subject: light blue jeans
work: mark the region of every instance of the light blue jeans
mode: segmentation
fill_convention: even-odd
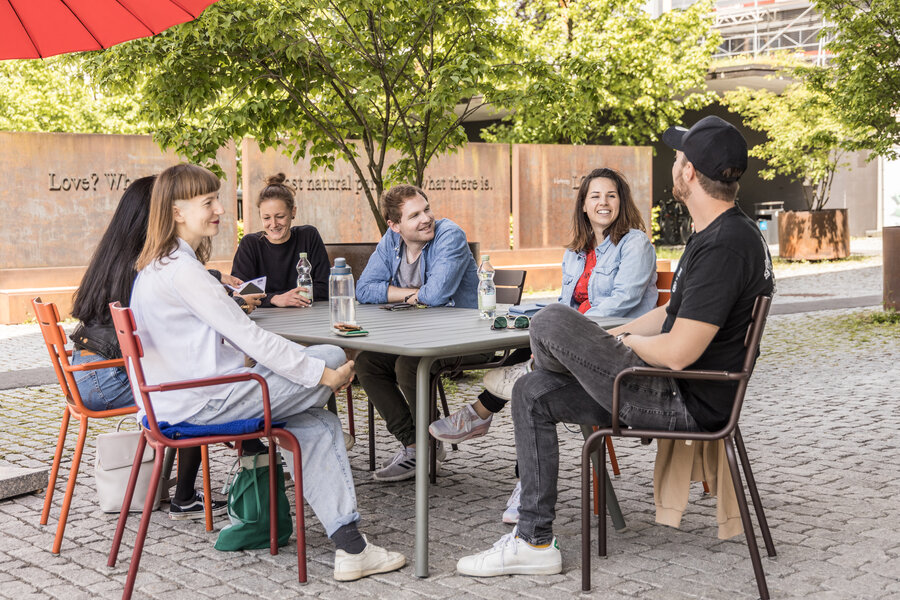
[[[103,369],[80,371],[75,371],[74,377],[79,393],[85,406],[91,410],[99,411],[110,410],[135,405],[134,399],[127,375],[124,368],[117,367]],[[108,360],[103,357],[95,354],[82,355],[82,351],[74,349],[70,364],[78,365]]]
[[[274,373],[263,365],[257,365],[251,370],[267,380],[273,421],[285,421],[287,429],[297,438],[301,447],[304,498],[323,525],[329,537],[342,526],[359,520],[356,503],[355,488],[346,452],[340,420],[337,416],[323,408],[333,391],[324,385],[307,388]],[[254,381],[237,383],[227,398],[212,400],[199,412],[187,421],[194,424],[219,424],[242,419],[263,417],[262,395],[260,386]],[[307,347],[305,352],[326,362],[327,367],[334,369],[347,362],[344,351],[336,346],[320,345]],[[293,477],[293,458],[291,452],[281,449],[282,454]]]

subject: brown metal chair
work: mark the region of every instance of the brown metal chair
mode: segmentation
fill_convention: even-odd
[[[605,441],[609,436],[622,437],[714,441],[723,440],[760,596],[765,600],[769,598],[765,577],[735,454],[735,444],[746,479],[768,555],[773,558],[776,553],[738,424],[746,390],[756,359],[771,301],[770,296],[760,296],[756,299],[744,342],[746,352],[741,372],[674,370],[644,367],[631,367],[620,372],[615,379],[612,398],[612,425],[595,431],[585,442],[582,452],[582,590],[589,591],[591,586],[590,559],[590,522],[591,454],[599,451],[601,466],[605,464]],[[623,380],[631,376],[658,377],[727,382],[737,382],[737,388],[730,418],[723,428],[715,432],[693,432],[622,428],[619,419],[619,391]],[[598,521],[598,554],[606,557],[606,520],[602,516]],[[605,515],[606,509],[605,469],[600,468],[599,497],[600,515]]]
[[[204,497],[211,498],[207,445],[211,444],[237,442],[264,437],[269,439],[268,455],[270,465],[276,464],[275,443],[288,449],[293,455],[299,581],[304,584],[307,579],[302,476],[300,446],[295,436],[285,429],[272,427],[272,422],[268,388],[264,378],[254,372],[150,385],[146,383],[141,363],[143,349],[137,333],[133,315],[130,309],[121,307],[118,302],[109,305],[123,357],[133,386],[137,386],[146,415],[147,425],[137,447],[131,475],[117,525],[108,561],[109,568],[115,566],[145,447],[148,443],[155,451],[154,467],[135,542],[122,599],[131,598],[152,511],[153,497],[162,473],[164,449],[200,446],[203,456]],[[260,431],[244,434],[216,435],[192,438],[170,439],[160,432],[149,393],[209,386],[255,380],[261,386],[264,427]],[[269,469],[269,515],[277,515],[276,469]],[[277,518],[270,518],[270,553],[275,556],[278,552]],[[207,503],[207,516],[210,509]]]

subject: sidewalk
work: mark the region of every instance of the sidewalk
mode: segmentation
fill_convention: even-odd
[[[742,428],[779,557],[763,560],[772,598],[894,598],[900,596],[900,440],[896,390],[900,388],[900,329],[896,326],[866,326],[850,319],[859,309],[774,314],[770,319],[742,420]],[[451,452],[431,493],[431,578],[417,579],[411,565],[398,572],[344,585],[331,579],[332,546],[312,513],[307,510],[309,585],[297,585],[295,547],[289,545],[273,557],[265,550],[220,554],[201,524],[170,521],[162,510],[153,515],[134,598],[191,599],[207,597],[430,598],[535,598],[568,597],[580,595],[580,483],[577,467],[581,436],[560,428],[562,466],[555,530],[563,552],[564,573],[549,577],[504,577],[481,580],[456,576],[455,563],[460,556],[485,549],[510,529],[499,520],[513,485],[514,446],[510,414],[506,410],[495,417],[490,433]],[[743,537],[721,542],[716,536],[715,499],[702,498],[697,484],[680,530],[655,524],[652,491],[653,449],[631,440],[616,443],[623,476],[614,482],[629,528],[609,533],[609,559],[592,561],[595,598],[756,598],[756,587]],[[96,510],[92,471],[94,448],[89,440],[60,557],[49,554],[62,493],[59,483],[49,526],[38,527],[42,495],[28,495],[0,502],[0,598],[119,598],[138,520],[131,517],[117,568],[105,567],[116,517]],[[51,464],[62,401],[56,383],[0,390],[0,463],[32,468]],[[361,528],[377,543],[413,554],[414,489],[413,482],[373,483],[367,465],[364,393],[354,389],[358,443],[350,453],[363,521]],[[880,295],[876,266],[861,260],[852,268],[819,275],[803,272],[778,277],[779,295],[775,306],[806,308],[803,304]],[[35,325],[0,327],[0,376],[27,375],[26,369],[46,368],[47,358]],[[214,488],[221,486],[234,458],[225,448],[211,449]],[[473,376],[448,389],[454,406],[472,400],[480,390],[480,379]],[[397,449],[381,422],[377,428],[378,460],[384,460]],[[96,423],[88,440],[115,424]],[[68,460],[75,437],[70,430]]]

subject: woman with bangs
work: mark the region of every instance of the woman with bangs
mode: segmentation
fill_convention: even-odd
[[[353,364],[339,347],[328,345],[302,347],[256,326],[228,297],[220,284],[202,266],[209,257],[211,238],[219,232],[220,216],[225,212],[218,198],[220,182],[213,173],[197,165],[181,164],[162,171],[153,187],[146,243],[136,264],[138,271],[130,303],[144,350],[143,366],[148,382],[174,381],[251,372],[267,379],[273,421],[283,421],[302,446],[303,494],[335,545],[334,578],[345,581],[402,568],[406,557],[368,543],[358,530],[355,490],[338,417],[323,408],[331,394],[345,388],[353,378]],[[152,393],[157,419],[174,424],[208,425],[263,417],[262,393],[259,385],[253,380],[234,384]],[[257,361],[256,367],[245,367],[245,353]],[[289,470],[293,470],[293,459],[283,450]]]

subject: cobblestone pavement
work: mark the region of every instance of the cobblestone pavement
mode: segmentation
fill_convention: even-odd
[[[763,560],[772,598],[900,598],[900,456],[898,399],[900,386],[900,326],[867,324],[858,317],[871,311],[857,309],[771,316],[742,419],[742,428],[779,556]],[[201,524],[169,521],[164,511],[154,512],[134,597],[168,599],[213,597],[428,598],[542,598],[580,595],[579,436],[560,427],[562,466],[555,530],[562,548],[564,573],[548,577],[504,577],[482,580],[455,575],[455,562],[460,556],[487,548],[510,528],[499,521],[513,483],[514,449],[509,411],[498,414],[488,434],[451,452],[431,493],[431,578],[416,579],[411,564],[399,572],[342,584],[331,579],[332,546],[314,515],[307,510],[309,584],[297,584],[295,546],[289,545],[273,558],[266,550],[219,553]],[[680,530],[655,524],[652,494],[653,448],[628,440],[616,444],[623,475],[614,482],[629,527],[621,532],[610,531],[609,559],[593,561],[594,598],[753,598],[757,591],[744,539],[717,540],[714,502],[695,487]],[[39,493],[0,502],[0,598],[119,598],[139,518],[131,517],[117,568],[105,567],[116,517],[96,510],[92,471],[95,447],[89,441],[60,557],[49,554],[63,486],[59,484],[49,527],[38,527],[42,497]],[[0,462],[29,468],[50,465],[63,400],[54,385],[0,391]],[[354,390],[359,445],[350,452],[358,492],[363,531],[378,543],[412,556],[414,537],[414,485],[410,482],[379,484],[372,481],[367,466],[364,394]],[[477,375],[449,384],[452,405],[469,401],[481,390]],[[233,459],[226,448],[212,448],[214,486],[221,486]],[[398,448],[380,423],[376,426],[379,462]],[[92,425],[89,439],[114,426],[103,422]],[[65,461],[71,456],[75,435],[70,431]]]

